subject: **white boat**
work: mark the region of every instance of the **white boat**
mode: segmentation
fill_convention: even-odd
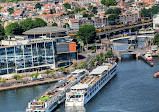
[[[83,69],[79,70],[77,70],[73,72],[64,79],[58,82],[54,87],[50,89],[44,94],[40,96],[32,101],[28,103],[28,107],[26,108],[26,112],[51,112],[53,110],[60,104],[65,100],[66,96],[66,92],[70,90],[71,87],[78,83],[84,78],[85,78],[86,75],[90,73],[87,70]]]
[[[145,57],[147,61],[153,61],[153,57],[152,57],[151,53],[147,52],[149,53],[147,53],[143,56]]]
[[[66,97],[65,104],[66,107],[73,106],[83,106],[98,92],[114,75],[115,77],[116,71],[117,63],[112,63],[114,64],[108,63],[102,66],[99,66],[96,68],[92,70],[92,72],[77,84],[75,86],[71,87],[70,91],[66,93]]]

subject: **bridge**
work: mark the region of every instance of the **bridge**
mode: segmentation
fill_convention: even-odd
[[[144,23],[130,26],[119,28],[110,30],[106,30],[102,32],[97,32],[97,36],[108,35],[110,35],[110,33],[113,33],[125,30],[130,29],[130,30],[136,27],[140,27],[145,26],[152,24],[152,22],[147,22],[149,23]]]
[[[109,40],[112,42],[116,40],[127,39],[133,36],[125,36],[123,37],[115,37],[117,38],[113,37],[115,38],[111,37],[113,38]],[[146,38],[146,37],[150,38],[154,38],[154,35],[137,35],[137,38]],[[121,35],[120,34],[120,36],[121,36]]]
[[[134,55],[138,60],[138,57],[142,55],[147,53],[149,50],[148,51],[145,47],[145,49],[129,49],[125,51],[114,51],[113,50],[115,57],[116,55],[119,60],[120,62],[121,60],[121,56],[124,55]]]

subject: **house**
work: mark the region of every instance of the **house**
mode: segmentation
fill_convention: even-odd
[[[69,24],[71,29],[74,30],[78,30],[79,28],[79,21],[76,19],[71,19],[68,21],[68,25]]]

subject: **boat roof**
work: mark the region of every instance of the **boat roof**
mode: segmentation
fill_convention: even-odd
[[[83,89],[88,88],[88,84],[78,84],[72,87],[70,88],[73,89]]]
[[[85,71],[85,69],[78,69],[73,72],[71,73],[77,73]]]
[[[100,74],[104,72],[106,69],[107,71],[109,66],[98,66],[97,68],[93,69],[91,73],[89,74]]]

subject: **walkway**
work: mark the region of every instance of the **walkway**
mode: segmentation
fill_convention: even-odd
[[[25,87],[36,85],[39,85],[49,83],[56,82],[60,80],[65,78],[64,75],[63,77],[55,78],[57,79],[53,78],[48,78],[44,80],[40,81],[40,80],[35,81],[31,81],[31,82],[25,84],[23,83],[13,85],[6,87],[0,87],[0,91],[8,90],[13,89]]]
[[[116,40],[126,39],[131,37],[136,35],[131,35],[133,36],[129,36],[119,37],[111,39],[109,40],[112,42]],[[154,35],[137,35],[137,38],[147,38],[145,37],[150,38],[154,38]]]

